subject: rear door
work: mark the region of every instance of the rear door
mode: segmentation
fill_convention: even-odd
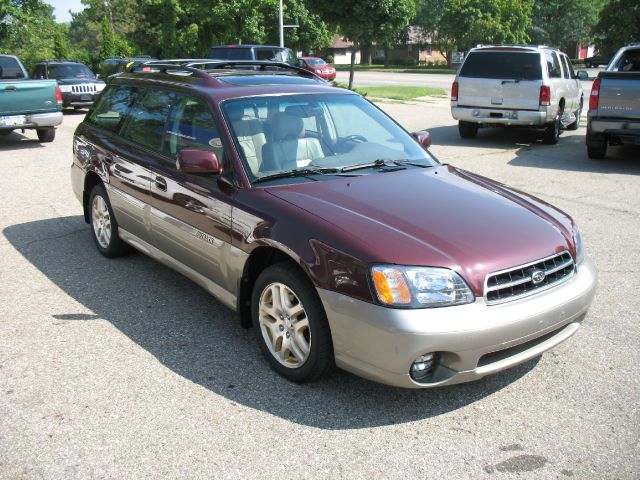
[[[565,113],[574,113],[578,107],[580,98],[580,89],[579,80],[575,78],[575,74],[570,64],[570,61],[565,54],[560,54],[560,59],[562,64],[564,84],[566,89],[565,104]]]
[[[458,106],[528,110],[538,110],[540,87],[542,83],[542,73],[539,53],[525,50],[511,49],[489,49],[470,52],[458,75]]]
[[[150,195],[151,177],[148,154],[141,146],[129,141],[124,141],[119,134],[130,122],[130,114],[137,96],[144,94],[132,87],[110,85],[104,92],[99,101],[83,123],[90,126],[91,133],[85,136],[81,134],[76,137],[75,147],[77,151],[83,150],[87,153],[78,155],[87,159],[96,166],[98,174],[106,180],[105,184],[115,216],[120,228],[146,242],[150,242],[150,232],[148,228],[148,218],[151,199]]]

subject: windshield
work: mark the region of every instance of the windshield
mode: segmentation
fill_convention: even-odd
[[[307,59],[305,60],[308,65],[311,66],[323,66],[327,65],[325,61],[319,58],[315,59]]]
[[[462,67],[459,74],[460,77],[500,79],[527,80],[542,80],[542,75],[540,57],[539,53],[510,52],[506,51],[502,52],[488,51],[476,51],[469,54]]]
[[[403,165],[433,166],[439,164],[419,143],[385,114],[359,95],[338,93],[334,94],[311,94],[253,97],[226,101],[222,104],[224,112],[251,181],[298,169],[339,172],[347,170],[352,166],[374,163],[369,169],[359,169],[352,174],[369,174],[384,161],[390,163],[402,161]]]
[[[66,78],[95,78],[94,74],[86,66],[82,65],[48,65],[49,78],[63,79]]]

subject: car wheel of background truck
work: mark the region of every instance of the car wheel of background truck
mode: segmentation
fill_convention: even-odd
[[[89,203],[89,217],[92,235],[95,244],[100,253],[108,258],[112,258],[120,256],[128,252],[130,249],[128,245],[120,239],[118,231],[118,226],[104,186],[99,184],[94,187],[91,193]]]
[[[561,119],[563,111],[560,107],[553,123],[549,124],[544,130],[542,139],[544,144],[557,144],[560,135],[561,125]]]
[[[583,106],[583,103],[581,98],[580,104],[578,109],[575,113],[576,119],[573,123],[569,124],[566,128],[568,130],[574,131],[578,129],[580,125],[580,119]]]
[[[38,138],[41,143],[47,143],[52,142],[55,138],[55,129],[51,128],[47,128],[49,129],[38,129],[36,130]]]
[[[459,133],[462,138],[468,139],[475,138],[477,134],[479,128],[478,124],[464,121],[459,121]]]
[[[0,130],[0,136],[5,136],[10,134],[11,132],[12,134],[12,130]]]
[[[608,142],[606,137],[604,135],[600,142],[594,142],[590,137],[589,133],[587,133],[587,149],[588,157],[592,159],[603,159],[606,155],[607,146]]]
[[[253,324],[260,349],[274,370],[286,378],[295,382],[314,381],[330,373],[334,366],[333,346],[328,322],[321,302],[315,289],[303,272],[293,265],[285,263],[279,263],[269,267],[259,275],[253,288],[251,307]]]

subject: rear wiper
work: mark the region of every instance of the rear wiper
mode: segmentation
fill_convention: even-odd
[[[320,174],[320,175],[336,173],[337,175],[341,170],[337,168],[304,167],[264,176],[253,181],[254,184],[260,183],[271,180],[282,178],[288,178],[312,175]]]

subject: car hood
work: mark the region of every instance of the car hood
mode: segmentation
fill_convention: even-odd
[[[540,200],[487,179],[443,164],[433,168],[374,173],[367,175],[268,188],[269,193],[334,225],[348,244],[353,246],[352,254],[367,262],[447,267],[460,273],[477,295],[482,295],[484,279],[488,273],[523,264],[567,249],[574,253],[570,217]]]
[[[56,80],[59,85],[73,85],[84,84],[91,83],[89,84],[100,83],[106,83],[103,81],[98,79],[92,78],[60,78]]]

